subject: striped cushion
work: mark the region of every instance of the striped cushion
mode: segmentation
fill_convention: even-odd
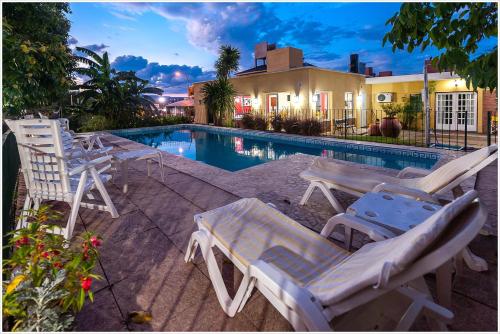
[[[325,271],[339,263],[348,256],[348,252],[316,233],[306,228],[277,210],[254,198],[245,198],[220,208],[197,215],[195,219],[224,245],[243,265],[247,266],[253,261],[260,258],[275,265],[288,275],[298,284],[302,286]]]

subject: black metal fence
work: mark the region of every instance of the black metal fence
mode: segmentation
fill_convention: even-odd
[[[17,196],[18,175],[20,166],[20,160],[15,137],[13,133],[8,131],[3,134],[2,156],[3,160],[2,165],[2,193],[3,197],[2,204],[2,217],[3,243],[5,246],[8,240],[6,234],[14,229],[15,225],[15,219],[16,207],[15,203]],[[3,254],[4,257],[8,256],[8,249],[4,247]]]
[[[367,109],[287,110],[276,111],[258,110],[235,116],[235,126],[240,127],[289,133],[295,134],[325,136],[350,140],[405,145],[423,147],[427,146],[425,135],[425,113],[420,109],[413,109],[407,108],[389,117],[385,110]],[[490,131],[482,123],[480,129],[477,118],[472,121],[467,119],[467,113],[462,113],[463,118],[457,118],[451,110],[448,114],[431,112],[429,139],[429,146],[439,148],[455,150],[464,150],[482,147],[487,145],[488,141],[496,142],[496,117],[491,112],[485,121],[489,124]]]

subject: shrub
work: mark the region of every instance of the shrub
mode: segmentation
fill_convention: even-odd
[[[250,114],[244,114],[241,120],[241,124],[244,129],[254,129],[255,124],[253,116]]]
[[[283,127],[283,118],[280,114],[276,115],[272,118],[271,123],[272,126],[274,131],[278,132],[282,132],[281,131]]]
[[[47,206],[41,206],[38,211],[30,211],[30,217],[28,226],[11,233],[8,245],[14,250],[11,258],[4,261],[3,270],[3,276],[5,280],[3,286],[3,316],[11,325],[9,330],[16,331],[62,331],[70,329],[74,319],[74,314],[83,307],[86,297],[93,301],[93,294],[91,290],[92,280],[101,278],[92,273],[95,265],[98,253],[97,248],[101,242],[100,238],[88,232],[81,236],[80,247],[69,248],[68,242],[60,235],[50,234],[49,230],[53,228],[52,222],[60,219],[59,213],[53,211]]]
[[[265,118],[259,115],[255,115],[254,118],[254,129],[263,131],[267,130],[268,126],[267,122]]]
[[[314,119],[305,119],[300,122],[300,128],[301,134],[308,136],[319,136],[321,133],[321,124],[318,120]]]
[[[86,132],[99,131],[113,129],[116,127],[113,121],[109,119],[102,115],[94,115],[86,114],[81,117],[81,125],[78,131]]]
[[[293,134],[299,134],[300,132],[300,126],[299,121],[297,118],[293,117],[289,118],[285,118],[283,121],[283,129],[284,127],[286,133]]]

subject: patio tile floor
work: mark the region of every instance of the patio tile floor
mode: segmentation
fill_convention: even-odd
[[[198,255],[193,263],[184,263],[184,253],[190,236],[195,227],[193,221],[194,214],[233,202],[242,196],[252,196],[277,205],[279,210],[318,232],[328,218],[335,214],[323,197],[316,193],[310,203],[303,208],[297,204],[307,185],[298,176],[298,171],[311,162],[309,157],[300,155],[289,161],[276,161],[271,165],[261,165],[234,174],[238,181],[227,179],[228,173],[222,172],[205,174],[209,182],[201,175],[192,176],[174,168],[169,162],[177,159],[166,155],[165,182],[161,182],[157,166],[153,165],[153,177],[147,178],[145,162],[134,162],[129,165],[129,193],[121,194],[121,182],[119,173],[106,186],[120,214],[120,218],[112,219],[108,214],[80,208],[76,234],[86,230],[97,232],[104,239],[100,251],[100,265],[96,272],[104,277],[96,286],[95,303],[87,303],[77,318],[77,331],[117,331],[128,330],[151,331],[287,331],[292,329],[288,323],[260,293],[256,292],[241,313],[232,319],[226,316],[219,305],[202,257]],[[457,318],[450,330],[497,330],[497,238],[493,236],[479,236],[472,245],[472,249],[489,262],[490,270],[483,273],[473,272],[466,268],[456,279],[453,292],[453,310]],[[484,170],[487,177],[479,176],[476,187],[491,212],[490,219],[496,219],[495,197],[497,186],[491,187],[491,178],[496,176],[496,164]],[[223,265],[226,282],[235,286],[242,276],[218,254],[217,258]],[[126,316],[133,311],[150,311],[154,319],[150,323],[136,324],[129,321]],[[125,149],[137,148],[131,142],[111,136],[108,141]],[[346,206],[356,199],[341,193],[341,200]],[[356,239],[358,246],[366,240],[359,235]],[[414,329],[425,329],[425,324],[419,323]]]

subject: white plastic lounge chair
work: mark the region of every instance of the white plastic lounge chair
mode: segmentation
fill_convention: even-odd
[[[358,197],[370,191],[385,191],[397,193],[424,200],[436,202],[440,195],[452,190],[455,197],[464,193],[459,185],[498,158],[497,145],[492,145],[473,152],[451,161],[433,171],[409,167],[402,170],[394,177],[334,163],[326,158],[316,158],[311,167],[300,174],[300,176],[311,183],[299,203],[305,205],[316,188],[320,189],[333,207],[338,212],[344,212],[344,208],[329,190],[334,189],[342,191]],[[416,174],[420,176],[416,178],[402,178],[410,174]]]
[[[71,213],[66,227],[57,229],[51,232],[63,235],[67,240],[71,238],[77,215],[80,206],[109,212],[114,219],[118,217],[117,211],[103,183],[111,179],[111,175],[100,173],[97,169],[101,164],[110,164],[111,156],[106,156],[90,161],[81,160],[76,163],[69,164],[68,155],[65,151],[60,124],[57,120],[39,119],[13,121],[6,120],[7,124],[14,132],[18,146],[23,175],[26,183],[27,193],[23,210],[37,209],[43,200],[65,201],[71,205]],[[96,187],[104,201],[104,205],[82,202],[82,195],[95,188]],[[26,226],[26,216],[19,220],[17,228]],[[90,194],[88,198],[94,198]]]
[[[297,330],[325,331],[331,329],[330,324],[341,330],[352,330],[357,326],[369,326],[363,330],[375,329],[373,322],[381,313],[401,311],[394,324],[396,330],[408,330],[417,318],[422,313],[439,325],[439,329],[445,329],[444,323],[450,322],[454,316],[450,311],[434,302],[423,279],[423,275],[445,265],[472,240],[486,220],[486,211],[478,201],[476,192],[470,192],[446,206],[417,227],[395,238],[368,244],[352,254],[257,199],[243,199],[220,208],[196,215],[195,220],[199,229],[192,234],[185,257],[186,262],[192,260],[199,246],[219,301],[225,313],[232,317],[243,308],[255,286]],[[213,247],[220,249],[244,275],[234,298],[230,298],[213,252]],[[395,296],[406,303],[404,308],[391,302]],[[380,306],[373,309],[374,303]]]

